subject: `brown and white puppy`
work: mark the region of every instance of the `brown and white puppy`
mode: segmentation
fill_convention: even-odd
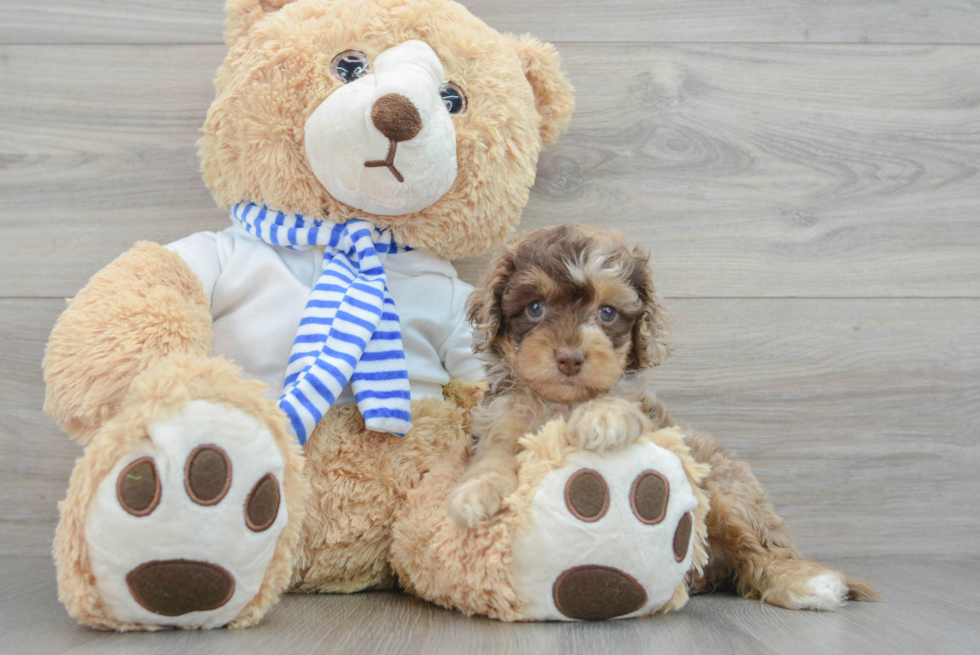
[[[471,527],[499,512],[501,501],[517,488],[516,459],[519,438],[555,418],[568,418],[571,438],[582,448],[599,452],[634,442],[652,423],[638,402],[644,397],[643,371],[660,363],[669,353],[665,342],[667,315],[653,284],[646,253],[628,244],[623,236],[574,225],[535,231],[501,251],[494,262],[484,288],[474,291],[469,300],[469,316],[474,325],[474,350],[484,358],[490,390],[472,416],[476,443],[470,466],[450,496],[449,511],[456,521]]]
[[[617,234],[574,224],[536,230],[498,252],[482,289],[475,290],[469,300],[469,317],[474,325],[474,349],[485,361],[490,391],[472,414],[475,442],[470,465],[449,497],[449,513],[457,522],[473,527],[499,512],[502,500],[516,489],[518,440],[554,418],[567,418],[571,437],[582,448],[599,452],[631,443],[646,430],[677,425],[649,388],[649,372],[671,353],[666,341],[670,319],[655,288],[646,253]],[[835,609],[847,599],[874,600],[873,583],[851,578],[802,557],[749,467],[726,451],[710,435],[684,426],[685,440],[695,458],[713,467],[702,483],[712,500],[708,516],[709,562],[703,576],[690,580],[692,594],[732,584],[741,595],[791,609]]]

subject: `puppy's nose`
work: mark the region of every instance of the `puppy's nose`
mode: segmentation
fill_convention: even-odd
[[[560,349],[556,351],[555,357],[558,369],[565,375],[572,377],[578,375],[585,360],[585,354],[580,350]]]
[[[422,121],[418,110],[408,98],[399,94],[391,93],[378,98],[374,103],[371,114],[372,121],[377,129],[385,136],[393,142],[409,141],[416,136],[422,128]]]

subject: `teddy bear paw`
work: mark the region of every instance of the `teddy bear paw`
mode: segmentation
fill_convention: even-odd
[[[548,473],[534,494],[525,530],[515,539],[513,566],[514,585],[523,605],[526,620],[591,620],[640,616],[658,610],[670,602],[691,566],[695,527],[694,510],[699,504],[680,459],[672,452],[644,439],[624,448],[600,454],[582,450],[568,456],[562,467]]]
[[[85,531],[90,565],[100,597],[117,620],[142,624],[211,628],[227,624],[258,594],[266,570],[274,554],[277,539],[288,520],[280,487],[285,463],[272,434],[255,419],[239,410],[199,400],[188,403],[176,417],[148,426],[149,439],[121,457],[109,475],[99,485],[86,519]]]

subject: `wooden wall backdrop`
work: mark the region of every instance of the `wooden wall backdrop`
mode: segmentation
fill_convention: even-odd
[[[579,98],[570,132],[544,154],[524,223],[528,228],[570,220],[620,228],[652,250],[662,290],[679,319],[675,356],[660,371],[659,388],[675,415],[709,430],[751,463],[808,552],[821,557],[874,556],[977,557],[980,540],[980,75],[980,3],[976,0],[609,0],[478,0],[467,4],[497,29],[532,33],[557,42]],[[41,358],[47,335],[66,298],[136,239],[167,240],[226,225],[199,178],[194,144],[212,95],[211,78],[223,55],[221,0],[0,0],[0,554],[35,555],[47,552],[73,461],[80,453],[42,412]],[[485,261],[459,262],[466,279],[478,280]]]

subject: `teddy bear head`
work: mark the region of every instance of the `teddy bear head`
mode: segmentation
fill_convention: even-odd
[[[228,0],[226,35],[229,52],[216,78],[216,97],[208,113],[200,148],[204,180],[220,205],[249,201],[322,220],[341,221],[358,217],[390,230],[402,244],[452,259],[484,253],[497,246],[515,227],[529,195],[541,146],[554,140],[568,123],[573,106],[572,88],[561,74],[556,49],[529,36],[517,37],[494,31],[459,4],[446,0]]]

